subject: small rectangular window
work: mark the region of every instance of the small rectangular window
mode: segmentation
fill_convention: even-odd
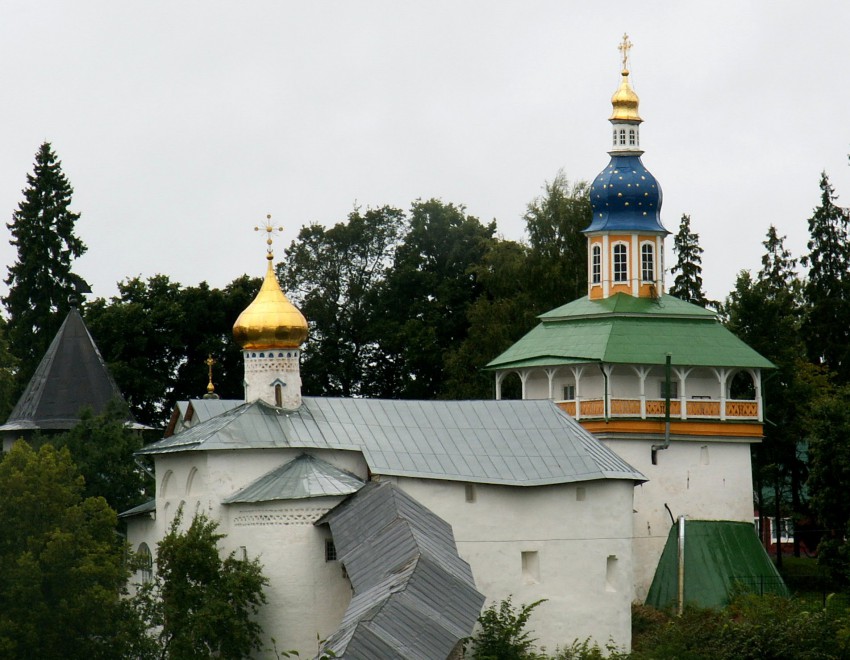
[[[586,498],[586,491],[585,487],[581,486],[580,486],[576,488],[576,501],[584,501]]]
[[[601,281],[601,247],[595,244],[592,249],[592,269],[591,267],[592,275],[592,284],[599,284]]]
[[[621,243],[613,245],[613,276],[614,282],[628,282],[627,248],[626,245]]]
[[[654,249],[652,245],[648,243],[646,243],[641,246],[641,262],[642,282],[653,282],[655,278],[654,267]]]
[[[539,567],[539,555],[537,551],[523,551],[521,554],[521,560],[523,580],[527,583],[538,583],[540,578]]]
[[[465,483],[465,499],[467,503],[472,503],[476,502],[477,498],[476,485],[472,483]]]
[[[613,592],[617,591],[616,587],[617,571],[617,556],[613,555],[608,555],[606,563],[606,583],[605,587],[607,592]]]
[[[337,560],[337,553],[333,539],[326,539],[325,544],[325,561],[328,562]]]
[[[575,400],[576,396],[575,389],[575,385],[565,385],[563,388],[563,399],[570,401]]]

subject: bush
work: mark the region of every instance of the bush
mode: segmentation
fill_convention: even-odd
[[[480,627],[478,634],[469,640],[472,644],[471,657],[475,660],[543,660],[534,648],[534,639],[530,638],[531,633],[524,630],[533,610],[544,601],[540,600],[527,605],[521,605],[518,609],[513,607],[510,596],[497,605],[494,603],[482,613],[478,620]]]

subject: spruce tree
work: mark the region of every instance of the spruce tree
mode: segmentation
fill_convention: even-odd
[[[677,260],[671,271],[675,276],[673,284],[669,291],[670,295],[677,297],[684,301],[705,307],[709,302],[704,293],[701,272],[701,265],[703,249],[699,246],[699,235],[690,230],[690,216],[684,213],[681,219],[678,233],[675,235],[673,248],[677,255]]]
[[[816,364],[823,365],[835,373],[841,383],[850,382],[850,246],[848,242],[848,211],[836,205],[837,197],[827,175],[824,171],[820,180],[821,202],[808,221],[810,239],[807,244],[809,252],[801,261],[809,269],[804,291],[807,312],[803,325],[809,359]]]
[[[33,173],[27,175],[27,186],[23,191],[24,198],[7,226],[12,234],[11,244],[17,247],[17,259],[9,269],[5,282],[9,287],[8,295],[3,300],[8,316],[8,338],[13,354],[19,359],[18,388],[23,389],[70,308],[69,298],[76,292],[88,289],[84,280],[72,272],[72,260],[86,252],[86,246],[75,233],[75,224],[80,216],[69,209],[73,191],[50,144],[45,141],[37,151]]]

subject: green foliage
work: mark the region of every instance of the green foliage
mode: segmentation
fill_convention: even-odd
[[[125,511],[145,501],[153,485],[149,477],[135,462],[133,453],[142,447],[141,434],[125,427],[126,411],[124,404],[118,401],[112,401],[101,415],[94,415],[90,408],[81,411],[79,423],[70,430],[60,434],[37,437],[34,442],[49,442],[58,448],[67,447],[73,460],[85,481],[83,496],[102,496],[111,508],[119,512]]]
[[[285,269],[278,267],[281,284],[308,320],[310,331],[303,355],[302,372],[304,392],[318,396],[369,396],[375,394],[383,359],[377,325],[381,319],[379,292],[404,227],[404,213],[388,206],[361,212],[358,208],[350,213],[346,223],[339,223],[328,229],[316,224],[303,227],[287,251]]]
[[[850,581],[850,547],[847,542],[850,525],[850,499],[846,496],[850,485],[850,444],[846,441],[850,433],[850,387],[845,386],[826,393],[814,401],[808,420],[809,430],[809,476],[808,485],[811,491],[812,504],[820,522],[827,530],[827,534],[819,546],[819,562],[830,569],[836,579],[846,584]]]
[[[6,420],[12,410],[15,403],[14,398],[17,392],[16,385],[16,375],[18,371],[18,361],[12,353],[7,340],[8,325],[5,319],[0,318],[0,420]]]
[[[259,288],[260,279],[242,276],[223,289],[211,289],[206,283],[185,288],[162,274],[145,279],[132,278],[119,283],[119,295],[108,300],[98,298],[86,306],[85,319],[117,383],[138,421],[153,426],[164,426],[175,400],[198,397],[205,393],[207,378],[206,360],[209,354],[215,361],[214,382],[217,393],[228,398],[238,398],[244,395],[243,381],[244,373],[240,349],[232,337],[232,326],[241,311],[249,305]]]
[[[685,660],[782,660],[789,658],[833,659],[846,657],[850,650],[845,632],[849,622],[846,617],[832,616],[821,610],[811,610],[805,603],[777,596],[742,595],[735,598],[729,607],[721,611],[687,608],[680,618],[638,605],[633,611],[633,651],[630,657],[634,660],[647,660],[661,658],[675,658]]]
[[[115,531],[116,515],[102,498],[83,498],[83,483],[67,450],[45,445],[37,452],[22,441],[15,444],[0,464],[0,561],[4,569],[0,572],[0,658],[121,658],[132,632],[134,621],[119,595],[128,576],[124,560],[124,547]]]
[[[703,249],[699,246],[699,234],[691,231],[689,215],[683,214],[680,223],[679,229],[673,240],[673,249],[677,256],[677,260],[670,271],[675,275],[674,282],[668,293],[685,301],[705,307],[709,302],[703,290],[702,271],[701,265]]]
[[[182,660],[216,657],[231,659],[245,658],[261,647],[261,628],[253,618],[266,600],[262,589],[268,584],[258,560],[239,559],[233,551],[222,560],[217,544],[225,536],[217,532],[218,523],[198,513],[184,532],[180,530],[183,512],[179,509],[168,531],[157,546],[156,577],[152,582],[141,585],[133,599],[134,608],[148,624],[149,643],[158,650],[161,657]]]
[[[848,234],[848,224],[850,217],[847,210],[836,205],[837,197],[825,171],[820,178],[821,202],[808,221],[810,239],[807,244],[809,252],[801,261],[809,269],[805,289],[806,308],[807,313],[804,319],[804,332],[810,360],[817,364],[824,365],[836,374],[841,383],[850,383],[850,242]]]
[[[73,191],[50,144],[45,141],[36,153],[33,174],[27,174],[27,186],[23,191],[24,198],[7,226],[12,234],[11,244],[17,248],[17,259],[9,269],[5,282],[9,287],[8,295],[2,299],[9,317],[8,336],[13,352],[19,361],[18,387],[21,391],[30,378],[70,308],[69,298],[80,288],[87,289],[88,285],[72,271],[72,260],[86,252],[86,246],[73,230],[80,215],[69,210]]]
[[[471,640],[471,657],[475,660],[535,660],[540,658],[535,649],[534,640],[526,627],[534,609],[545,601],[541,600],[514,608],[510,596],[498,604],[494,603],[481,614],[478,620],[480,630]]]
[[[468,310],[481,293],[481,286],[477,279],[475,268],[482,260],[495,233],[495,222],[485,225],[467,214],[463,207],[432,200],[413,202],[409,218],[409,229],[394,253],[392,266],[381,289],[379,334],[383,353],[379,367],[376,396],[429,399],[445,397],[445,384],[448,377],[444,355],[450,348],[462,344],[469,334]]]
[[[534,282],[532,292],[534,313],[538,314],[585,295],[588,287],[587,240],[582,232],[591,224],[592,214],[588,183],[583,181],[571,184],[561,170],[552,181],[544,184],[544,194],[530,202],[524,217],[529,241],[529,269],[523,278]]]

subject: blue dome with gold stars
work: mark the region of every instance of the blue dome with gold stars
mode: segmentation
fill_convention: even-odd
[[[613,155],[609,164],[595,179],[590,190],[593,218],[591,223],[583,232],[610,231],[637,231],[669,233],[661,223],[660,212],[662,197],[660,186],[655,178],[643,165],[638,154]]]

